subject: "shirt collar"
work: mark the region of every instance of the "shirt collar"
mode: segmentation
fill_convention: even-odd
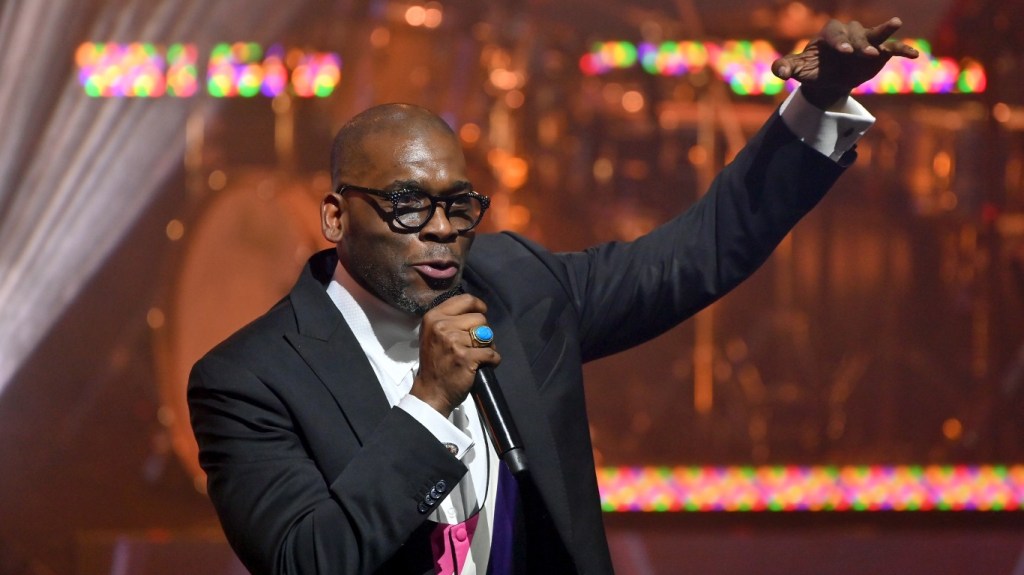
[[[336,267],[329,291],[333,299],[350,299],[349,304],[355,304],[356,310],[335,300],[363,347],[369,343],[367,339],[372,338],[392,360],[404,363],[418,360],[420,318],[393,307],[361,286],[348,272],[344,266],[339,262]],[[360,313],[353,314],[363,317],[349,318],[357,309]],[[339,286],[344,294],[337,293]]]

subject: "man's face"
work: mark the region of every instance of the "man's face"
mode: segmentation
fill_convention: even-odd
[[[340,260],[352,276],[371,292],[398,309],[422,315],[436,298],[460,284],[465,259],[472,242],[473,232],[459,234],[445,216],[443,206],[439,205],[423,229],[413,233],[398,227],[390,216],[392,207],[386,199],[350,189],[345,192],[342,202],[343,236],[337,247]],[[386,131],[368,135],[363,144],[368,159],[367,168],[354,177],[360,181],[347,181],[343,183],[381,190],[416,189],[438,196],[470,191],[464,156],[454,136],[435,129],[414,130],[401,133]]]

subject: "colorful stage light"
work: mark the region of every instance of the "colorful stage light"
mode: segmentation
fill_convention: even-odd
[[[237,96],[252,97],[258,93],[262,80],[262,69],[258,64],[262,57],[262,48],[256,43],[237,42],[233,44],[222,43],[215,45],[210,54],[207,73],[207,89],[209,94],[215,97],[233,97]]]
[[[776,94],[782,90],[784,83],[771,72],[771,64],[780,56],[769,43],[763,40],[749,41],[725,41],[717,58],[711,61],[712,66],[729,85],[733,92],[739,95]]]
[[[618,41],[594,43],[590,53],[583,56],[580,63],[581,68],[587,75],[597,75],[606,73],[614,69],[627,69],[631,67],[637,62],[638,54],[637,48],[631,42]]]
[[[283,94],[287,87],[288,83],[288,70],[285,64],[285,49],[279,44],[275,44],[268,48],[266,57],[263,62],[263,81],[260,91],[264,96],[273,97]]]
[[[341,61],[337,54],[329,53],[309,53],[304,55],[299,59],[299,63],[295,68],[292,75],[292,86],[296,96],[303,97],[326,97],[333,93],[341,78]]]
[[[960,64],[949,58],[936,58],[932,53],[930,43],[922,39],[903,40],[920,51],[920,56],[913,60],[898,58],[891,59],[879,75],[859,87],[853,92],[859,94],[903,94],[916,93],[920,94],[973,93],[984,92],[986,81],[984,68],[976,61],[966,60]]]
[[[645,43],[639,45],[640,62],[644,70],[651,74],[665,76],[679,76],[689,73],[698,73],[704,69],[712,59],[717,59],[719,50],[717,45],[699,42],[686,41],[682,42],[667,42],[657,45]]]
[[[594,76],[632,68],[639,62],[642,69],[651,75],[678,76],[699,72],[709,65],[726,82],[734,93],[741,96],[779,93],[785,88],[794,89],[797,82],[783,82],[772,74],[771,65],[780,55],[769,42],[762,40],[730,40],[720,43],[687,41],[656,44],[642,43],[635,47],[630,42],[612,41],[595,43],[590,51],[581,57],[579,67],[585,75]],[[932,55],[930,45],[926,40],[910,39],[905,41],[919,50],[921,55],[915,60],[895,58],[874,78],[854,91],[859,94],[911,94],[978,93],[984,91],[986,84],[985,70],[979,62],[968,59],[959,63],[947,58],[937,58]]]
[[[290,84],[294,94],[300,97],[326,97],[333,93],[341,79],[341,61],[337,54],[295,51],[286,58],[284,47],[274,44],[265,53],[261,45],[253,42],[238,42],[233,44],[219,43],[214,46],[207,61],[206,78],[207,92],[214,97],[253,97],[260,94],[273,98],[285,92]],[[194,96],[198,88],[197,48],[191,44],[172,44],[165,51],[152,44],[85,43],[79,46],[75,54],[79,73],[79,80],[85,92],[92,97],[156,97],[166,95],[184,98]]]
[[[158,97],[163,95],[166,87],[164,73],[165,61],[153,44],[135,43],[124,45],[113,43],[90,43],[81,44],[76,52],[76,61],[79,71],[79,81],[88,95],[92,97]]]
[[[1008,466],[830,466],[808,467],[786,466],[746,467],[615,467],[598,468],[597,473],[603,508],[606,512],[723,511],[1016,511],[1024,509],[1024,465]]]
[[[197,50],[194,44],[172,44],[167,51],[167,69],[166,82],[168,95],[185,98],[194,95],[198,87],[197,60]]]

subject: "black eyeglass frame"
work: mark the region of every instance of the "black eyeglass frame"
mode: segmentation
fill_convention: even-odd
[[[458,233],[464,233],[473,230],[482,220],[490,204],[490,198],[472,190],[447,196],[435,196],[421,190],[411,189],[400,189],[392,191],[388,191],[347,184],[340,184],[334,191],[341,196],[346,190],[352,190],[372,195],[390,201],[392,205],[392,218],[396,225],[406,231],[417,232],[423,229],[433,217],[438,203],[443,203],[445,216],[450,221],[449,209],[454,201],[464,197],[471,197],[479,201],[481,205],[481,210],[478,217],[467,229],[457,229]],[[415,226],[409,226],[401,222],[398,217],[399,209],[399,197],[412,193],[420,194],[430,200],[430,209],[422,224]]]

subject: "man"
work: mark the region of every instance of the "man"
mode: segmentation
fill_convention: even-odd
[[[725,293],[760,265],[786,233],[819,200],[852,159],[851,147],[873,119],[847,96],[852,88],[873,76],[891,56],[916,57],[913,49],[887,39],[901,24],[896,18],[873,29],[832,21],[804,52],[775,62],[775,73],[804,83],[720,175],[704,198],[687,212],[635,242],[601,245],[579,253],[553,254],[515,234],[473,235],[488,203],[468,182],[463,154],[451,129],[432,113],[409,105],[382,105],[358,115],[337,134],[332,157],[335,190],[322,201],[322,232],[337,248],[314,255],[290,294],[264,315],[206,355],[193,369],[188,392],[193,424],[212,499],[232,546],[253,573],[610,573],[612,568],[602,523],[581,379],[581,363],[634,346],[667,330]],[[469,392],[479,366],[494,368],[530,462],[530,472],[514,478],[497,458]],[[479,330],[480,325],[493,328],[494,342]]]

